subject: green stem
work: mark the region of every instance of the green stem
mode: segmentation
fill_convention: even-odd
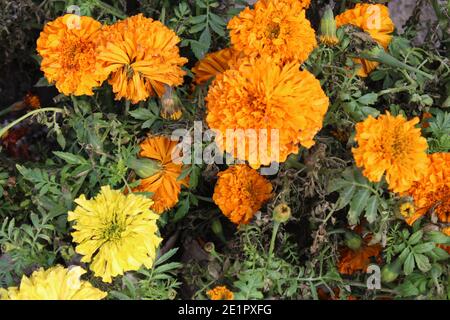
[[[420,74],[427,78],[431,80],[435,77],[425,72],[415,68],[397,59],[391,55],[387,53],[382,49],[376,47],[375,54],[371,52],[364,52],[358,55],[361,58],[371,60],[386,64],[391,66],[405,69],[412,72]]]
[[[268,265],[270,264],[271,258],[273,254],[275,243],[276,238],[277,234],[280,224],[280,222],[275,221],[274,224],[271,240],[269,250]]]
[[[125,13],[124,13],[120,10],[108,4],[103,2],[100,0],[96,0],[95,3],[96,6],[101,9],[108,13],[113,15],[121,19],[125,19],[126,17]]]
[[[10,123],[6,126],[0,129],[0,138],[10,129],[29,117],[42,112],[48,112],[63,113],[65,109],[55,108],[44,108],[40,109],[34,110],[28,113],[14,121]]]
[[[14,104],[0,111],[0,117],[5,116],[3,115],[7,114],[13,110],[15,105]]]

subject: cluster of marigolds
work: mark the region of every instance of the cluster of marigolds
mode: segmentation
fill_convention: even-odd
[[[193,69],[196,85],[210,85],[206,101],[207,114],[206,121],[213,130],[225,134],[226,129],[279,129],[279,161],[283,163],[290,154],[296,154],[301,146],[310,148],[327,112],[329,101],[318,80],[301,66],[317,45],[316,33],[305,16],[310,0],[260,0],[251,8],[247,8],[228,22],[231,41],[231,47],[206,55]],[[66,95],[91,95],[105,80],[110,84],[117,100],[125,99],[134,103],[165,94],[167,90],[182,84],[185,71],[181,68],[188,60],[180,56],[178,45],[180,40],[175,33],[160,22],[138,15],[110,25],[103,25],[89,17],[77,17],[69,14],[47,23],[37,43],[37,50],[42,59],[41,68],[49,82],[54,83],[59,91]],[[151,199],[130,192],[124,193],[105,186],[95,198],[89,200],[83,195],[76,199],[76,209],[68,214],[68,220],[73,222],[73,240],[76,244],[76,251],[94,274],[107,283],[127,271],[152,267],[161,240],[156,223],[159,216],[177,204],[181,186],[188,186],[188,177],[178,181],[183,166],[170,156],[178,143],[162,136],[151,136],[141,143],[140,159],[152,160],[153,167],[141,174],[141,183],[133,192],[152,192]],[[392,192],[411,196],[414,202],[405,204],[402,210],[408,225],[428,213],[433,203],[442,202],[435,210],[441,222],[450,223],[450,155],[446,153],[427,154],[427,142],[416,125],[420,121],[386,113],[375,119],[371,116],[355,126],[357,147],[352,150],[356,164],[370,181],[377,182],[385,178]],[[257,169],[274,161],[268,144],[268,157],[246,165],[234,165],[219,173],[213,199],[223,213],[235,224],[248,224],[253,216],[272,196],[272,186],[269,180],[259,174]],[[45,270],[37,270],[29,278],[24,276],[18,288],[0,289],[1,298],[10,299],[102,299],[108,294],[79,278],[85,271],[81,267],[65,268],[58,266]],[[337,27],[348,24],[355,25],[366,32],[386,50],[394,28],[386,6],[378,4],[358,4],[335,18]],[[343,255],[339,270],[343,273],[354,272],[345,261],[358,254],[364,268],[368,257],[379,255],[381,247],[367,245],[365,249]],[[207,292],[211,299],[233,299],[233,293],[221,285]],[[377,63],[359,59],[358,75],[364,77],[377,67]],[[322,42],[332,45],[338,41],[332,33],[320,36]],[[236,156],[236,149],[229,150],[224,143],[219,149]],[[252,150],[247,147],[244,160],[250,161]],[[371,21],[374,10],[379,14],[378,24]]]

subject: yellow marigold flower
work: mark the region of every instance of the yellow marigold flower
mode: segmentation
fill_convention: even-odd
[[[142,196],[132,194],[126,195],[117,190],[111,190],[109,186],[101,187],[101,192],[94,198],[89,200],[83,195],[74,201],[78,204],[75,210],[68,213],[68,220],[75,222],[73,227],[76,231],[72,233],[73,240],[77,243],[76,252],[83,255],[82,262],[90,263],[90,269],[105,282],[111,283],[113,277],[131,270],[138,270],[143,264],[147,269],[151,267],[156,256],[156,250],[162,239],[156,235],[158,231],[156,220],[160,217],[149,209],[154,202]]]
[[[134,103],[145,100],[150,96],[162,96],[165,91],[164,84],[170,87],[182,85],[185,73],[181,68],[188,60],[180,56],[177,44],[181,41],[176,34],[160,22],[139,14],[104,28],[103,35],[103,40],[97,51],[100,71],[108,76],[117,100],[125,98]]]
[[[48,23],[43,29],[37,42],[37,51],[42,58],[41,69],[47,79],[50,83],[55,83],[57,89],[62,93],[66,95],[93,95],[92,89],[101,85],[104,80],[103,75],[99,74],[95,68],[96,64],[96,48],[101,32],[101,24],[95,20],[89,17],[68,14]],[[78,21],[76,26],[71,22],[75,19]]]
[[[219,148],[231,154],[236,158],[249,161],[250,166],[258,168],[262,165],[269,165],[272,161],[283,162],[290,153],[297,153],[299,144],[309,148],[314,144],[314,136],[321,129],[323,119],[329,104],[328,98],[323,91],[318,80],[308,71],[299,71],[299,63],[288,63],[283,66],[277,65],[271,57],[264,57],[256,59],[250,58],[241,61],[237,69],[229,69],[217,77],[210,87],[206,98],[207,104],[207,115],[206,120],[210,128],[223,137],[223,139],[216,139]],[[259,129],[267,129],[268,138],[267,147],[245,141],[240,141],[232,147],[226,140],[226,129],[257,129],[256,134],[262,135]],[[278,130],[279,136],[279,141],[271,141],[271,129]],[[245,157],[240,150],[243,145],[245,149]],[[267,152],[260,152],[262,148],[266,148]]]
[[[387,6],[380,4],[356,4],[355,8],[346,11],[336,17],[337,28],[347,24],[350,24],[360,28],[367,33],[386,50],[392,38],[392,33],[395,28],[395,26],[389,15],[389,10]],[[361,59],[355,59],[355,62],[361,64],[361,68],[358,71],[358,76],[367,77],[369,73],[375,69],[379,64],[378,62]]]
[[[11,287],[6,290],[0,288],[0,300],[99,300],[106,297],[107,293],[100,290],[94,287],[87,281],[80,280],[80,276],[87,272],[78,265],[67,269],[59,265],[45,270],[41,268],[33,273],[30,277],[23,276],[19,287]]]
[[[419,180],[426,172],[429,161],[426,152],[428,146],[425,138],[421,137],[420,128],[414,128],[420,122],[417,117],[409,121],[401,115],[393,116],[388,111],[385,115],[381,115],[376,119],[371,116],[356,125],[356,135],[355,139],[358,144],[358,148],[353,148],[352,150],[357,166],[364,168],[363,174],[372,182],[376,182],[380,181],[384,173],[386,173],[386,180],[389,184],[389,188],[395,192],[403,192],[410,188],[413,182]]]
[[[435,212],[438,217],[442,222],[449,223],[450,221],[450,153],[435,153],[428,156],[430,163],[426,172],[422,179],[414,183],[411,188],[406,193],[412,197],[413,197],[416,209],[416,213],[406,220],[408,224],[412,224],[419,218],[429,212]]]
[[[272,195],[272,185],[267,179],[263,177],[255,170],[245,165],[235,165],[218,174],[219,178],[214,191],[213,199],[225,216],[227,216],[234,224],[248,224],[256,211],[260,209],[264,203],[270,199]]]
[[[133,191],[138,192],[153,192],[152,198],[154,202],[152,209],[157,213],[161,214],[175,206],[178,202],[178,198],[181,191],[181,185],[188,186],[189,176],[179,181],[178,178],[182,171],[183,165],[179,157],[172,159],[172,154],[176,156],[178,142],[162,136],[157,136],[153,137],[149,137],[140,144],[141,150],[139,154],[141,158],[147,158],[155,160],[159,163],[160,169],[150,176],[142,179],[140,185]]]
[[[255,5],[254,9],[246,8],[237,16],[230,20],[227,27],[230,31],[231,42],[234,48],[239,51],[243,51],[247,55],[268,55],[274,58],[278,62],[297,62],[301,63],[305,61],[317,44],[314,30],[305,16],[305,12],[300,2],[276,1],[258,1]]]
[[[207,294],[211,300],[233,300],[234,298],[234,294],[225,286],[216,286],[216,287],[208,291]]]
[[[231,64],[235,64],[239,57],[240,53],[232,48],[226,48],[221,50],[208,54],[196,64],[192,71],[195,75],[194,82],[197,84],[202,84],[206,82],[217,75],[220,74],[229,69]]]

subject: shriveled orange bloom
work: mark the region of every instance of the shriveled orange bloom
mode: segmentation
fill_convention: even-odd
[[[414,181],[418,181],[427,171],[429,161],[426,152],[428,146],[426,139],[421,136],[420,128],[414,128],[420,122],[417,117],[409,121],[401,115],[393,116],[388,111],[385,115],[381,115],[376,119],[370,116],[362,122],[356,124],[356,135],[355,139],[358,144],[358,148],[353,148],[352,150],[357,166],[364,168],[363,174],[372,182],[379,182],[384,174],[391,190],[395,192],[403,192],[409,189]]]
[[[24,101],[27,105],[33,109],[38,109],[41,107],[41,103],[40,98],[36,95],[30,92],[28,92],[25,97],[24,100]]]
[[[300,1],[259,1],[255,4],[254,9],[246,8],[237,16],[230,20],[227,27],[230,31],[231,43],[236,50],[242,51],[247,55],[269,55],[279,62],[297,62],[301,63],[305,61],[317,44],[315,33],[305,15],[305,11]]]
[[[232,48],[227,48],[211,53],[207,54],[202,60],[198,61],[192,71],[195,75],[194,82],[197,84],[202,84],[206,82],[217,75],[222,73],[228,69],[229,69],[230,65],[236,63],[240,55],[240,52],[235,50]]]
[[[429,127],[430,126],[429,119],[433,118],[433,116],[432,114],[428,112],[424,112],[422,115],[421,124],[424,129]]]
[[[359,249],[355,250],[350,249],[346,246],[342,247],[340,251],[340,259],[338,263],[338,269],[341,274],[345,274],[350,275],[358,271],[362,271],[365,272],[371,261],[371,258],[376,258],[380,263],[379,258],[382,248],[380,244],[368,245],[372,237],[369,235],[363,239],[363,243]]]
[[[252,168],[258,168],[262,165],[268,165],[272,162],[284,162],[289,154],[298,152],[299,143],[308,149],[315,143],[313,139],[316,133],[321,129],[323,119],[330,101],[323,91],[318,80],[308,71],[299,71],[299,63],[288,63],[280,67],[270,56],[260,58],[246,58],[241,60],[238,69],[230,69],[219,75],[210,87],[206,98],[207,104],[207,115],[206,120],[210,128],[220,136],[215,140],[219,148],[242,160],[247,160]],[[239,141],[233,145],[234,138],[229,136],[228,142],[226,138],[227,129],[236,130],[240,129],[244,130],[253,129],[257,138],[255,142],[252,137]],[[278,134],[279,139],[271,139],[274,132]],[[267,130],[267,139],[263,136]],[[261,144],[267,141],[266,145]]]
[[[132,191],[137,192],[153,192],[152,200],[154,201],[152,208],[156,213],[162,214],[165,211],[170,209],[177,204],[179,195],[181,190],[181,186],[188,186],[189,176],[181,180],[177,180],[182,171],[182,166],[181,159],[177,156],[177,146],[178,142],[170,140],[169,138],[161,136],[154,136],[146,139],[140,144],[141,150],[139,154],[141,157],[155,160],[161,165],[161,169],[155,174],[149,177],[142,179],[140,185]],[[173,153],[174,159],[171,158]]]
[[[100,71],[108,76],[117,100],[125,98],[133,103],[137,103],[155,95],[161,96],[165,93],[164,84],[170,87],[181,85],[185,74],[181,67],[187,62],[186,58],[180,57],[178,45],[180,38],[171,30],[158,21],[147,18],[140,14],[104,28],[103,33],[103,40],[97,51]]]
[[[411,225],[419,218],[427,213],[434,212],[441,221],[446,223],[450,223],[450,153],[435,153],[428,156],[430,163],[425,175],[418,181],[413,184],[406,194],[411,196],[414,200],[414,204],[416,209],[415,214],[405,219],[407,223]]]
[[[80,17],[72,14],[68,14],[46,24],[37,41],[37,51],[42,58],[41,68],[49,83],[55,83],[57,89],[62,93],[66,95],[93,95],[92,89],[101,85],[104,79],[103,75],[99,74],[95,68],[97,59],[96,50],[100,35],[101,24],[92,18],[83,16]]]
[[[207,294],[211,300],[233,300],[234,298],[234,294],[225,286],[216,286],[216,287],[208,291]]]
[[[389,10],[387,6],[380,4],[365,4],[357,3],[355,8],[347,10],[336,17],[337,28],[347,24],[350,24],[360,28],[364,31],[370,34],[371,37],[386,50],[390,44],[395,26],[389,15]],[[361,59],[355,59],[355,62],[361,64],[361,68],[357,71],[359,76],[365,77],[378,66],[378,62]]]
[[[234,224],[248,224],[256,211],[260,209],[264,203],[270,199],[272,195],[272,184],[255,170],[245,165],[236,165],[230,167],[226,170],[218,174],[219,179],[215,187],[213,198],[214,202],[218,205],[224,215],[230,219]]]
[[[333,294],[327,289],[321,287],[317,289],[317,293],[319,300],[341,300],[340,295],[340,289],[336,287],[334,288],[332,288]],[[347,299],[345,300],[358,300],[358,298],[352,295],[348,295]]]

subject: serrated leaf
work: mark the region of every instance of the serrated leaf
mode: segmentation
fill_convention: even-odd
[[[416,263],[419,269],[423,272],[427,272],[431,269],[431,265],[429,261],[428,257],[423,254],[414,254],[415,260]]]

